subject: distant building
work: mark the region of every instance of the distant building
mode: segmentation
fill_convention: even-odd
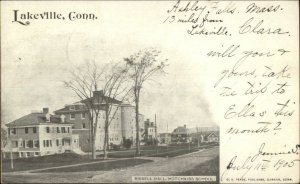
[[[198,143],[198,140],[201,143],[206,143],[219,142],[219,128],[217,127],[196,127],[198,128],[194,128],[191,132],[192,132],[191,134],[192,140],[194,143]]]
[[[6,146],[4,150],[3,150],[5,158],[12,152],[15,158],[19,158],[28,157],[48,155],[52,154],[63,153],[66,151],[79,151],[79,139],[78,135],[72,133],[72,128],[73,124],[66,120],[64,116],[51,115],[48,108],[44,108],[42,112],[35,112],[24,116],[14,121],[5,125],[8,127],[8,138],[10,145]]]
[[[171,133],[159,133],[158,136],[158,143],[161,144],[170,144],[171,142]]]
[[[175,129],[174,130],[171,134],[171,143],[176,144],[188,143],[191,142],[191,138],[189,132],[189,131],[186,127],[186,125],[182,126],[180,126]]]
[[[144,138],[144,142],[147,144],[156,144],[157,142],[157,127],[155,123],[154,122],[150,122],[150,121],[151,120],[147,119],[144,124],[145,132]]]
[[[106,104],[105,101],[108,99],[111,105],[111,111],[109,119],[111,120],[111,122],[108,129],[109,133],[109,144],[119,145],[123,144],[123,140],[130,139],[134,147],[136,140],[136,131],[135,110],[135,106],[128,104],[122,104],[121,101],[111,98],[109,98],[103,95],[102,91],[95,91],[92,98],[86,100],[91,100],[95,106],[99,108],[98,124],[97,128],[96,147],[97,150],[103,150],[105,130],[105,113],[104,108]],[[91,146],[90,142],[91,140],[90,113],[84,104],[85,100],[84,101],[75,103],[68,105],[61,109],[55,111],[55,114],[60,115],[64,115],[69,122],[74,123],[73,132],[79,134],[80,140],[80,146],[83,151],[91,151]],[[139,114],[140,136],[141,140],[144,130],[145,130],[143,124],[144,118],[142,114]]]

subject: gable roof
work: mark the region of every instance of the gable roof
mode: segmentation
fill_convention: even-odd
[[[200,135],[204,137],[204,139],[206,139],[211,136],[214,135],[217,137],[219,136],[218,132],[216,131],[200,131],[202,132],[198,132],[192,133],[192,136],[196,136],[196,138],[199,134]]]
[[[182,126],[180,126],[175,129],[174,130],[172,133],[173,134],[188,134],[189,132],[187,128]]]
[[[50,122],[46,121],[46,114],[42,113],[31,113],[11,122],[5,125],[9,127],[20,126],[36,125],[45,124],[73,124],[69,122],[62,122],[60,116],[56,115],[50,115]]]
[[[89,104],[89,103],[93,102],[93,104],[98,106],[99,108],[104,107],[106,101],[109,101],[109,103],[114,104],[121,104],[122,102],[113,98],[107,97],[102,95],[102,96],[95,95],[97,96],[95,97],[88,98],[86,99],[78,102],[72,103],[74,104],[67,105],[63,108],[59,109],[53,112],[56,114],[67,113],[80,112],[84,112],[88,111],[87,107],[86,107],[85,103]],[[75,108],[74,110],[70,110],[69,108],[70,106],[74,106]]]

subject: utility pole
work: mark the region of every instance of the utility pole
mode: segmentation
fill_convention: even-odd
[[[168,137],[169,139],[168,132],[168,121],[167,123],[167,135],[166,133],[167,137],[166,135],[167,139],[166,143],[167,145],[167,152],[168,150],[168,146],[169,142]]]
[[[12,146],[12,139],[10,142],[10,153],[11,165],[11,169],[14,169],[13,159]]]
[[[198,144],[198,149],[200,146],[199,133],[199,129],[197,125],[197,132]]]
[[[155,115],[155,138],[157,138],[157,130],[156,117],[156,113]]]

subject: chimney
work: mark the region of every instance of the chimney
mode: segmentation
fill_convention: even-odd
[[[50,122],[50,118],[51,116],[48,112],[45,116],[46,118],[46,122]]]
[[[61,115],[60,118],[61,118],[61,122],[64,123],[65,121],[65,115]]]
[[[45,114],[49,113],[49,108],[43,108],[43,114]]]
[[[185,123],[184,128],[186,128],[186,124]]]
[[[93,97],[98,96],[103,96],[103,90],[99,90],[101,91],[93,91]]]

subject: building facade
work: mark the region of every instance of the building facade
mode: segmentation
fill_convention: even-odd
[[[10,144],[3,150],[4,154],[4,158],[12,152],[15,158],[19,158],[28,157],[48,155],[60,153],[63,153],[67,151],[79,151],[79,136],[75,134],[72,134],[72,128],[73,124],[65,120],[63,116],[61,117],[53,115],[50,115],[47,108],[43,108],[43,112],[37,112],[26,115],[10,123],[6,124],[8,128],[8,139]]]
[[[177,144],[190,143],[191,141],[191,137],[189,131],[186,126],[185,124],[184,126],[180,126],[173,130],[173,132],[171,134],[171,143],[173,144]]]
[[[129,139],[134,147],[136,140],[136,131],[135,110],[135,106],[128,104],[123,104],[119,101],[114,99],[110,99],[110,114],[109,121],[110,123],[108,129],[109,134],[108,143],[109,146],[116,145],[122,145],[125,139]],[[65,116],[67,121],[69,121],[74,124],[73,127],[73,132],[79,135],[79,144],[82,151],[91,151],[91,146],[90,141],[92,140],[91,135],[91,116],[92,112],[89,112],[84,103],[80,102],[78,102],[68,105],[61,109],[55,111],[55,114],[60,116],[63,115]],[[96,150],[103,150],[105,134],[105,121],[106,117],[104,109],[105,101],[100,98],[108,98],[99,93],[94,93],[93,98],[98,100],[92,100],[95,107],[99,108],[99,110],[96,133],[97,136],[95,140],[96,144]],[[142,139],[142,136],[145,129],[143,125],[144,117],[142,114],[139,114],[140,134],[140,139]],[[95,115],[92,116],[95,118]],[[95,122],[95,119],[92,121]]]
[[[148,118],[144,123],[145,132],[144,133],[144,140],[145,144],[156,144],[157,142],[157,127],[155,123],[154,122],[150,122],[150,121]]]

